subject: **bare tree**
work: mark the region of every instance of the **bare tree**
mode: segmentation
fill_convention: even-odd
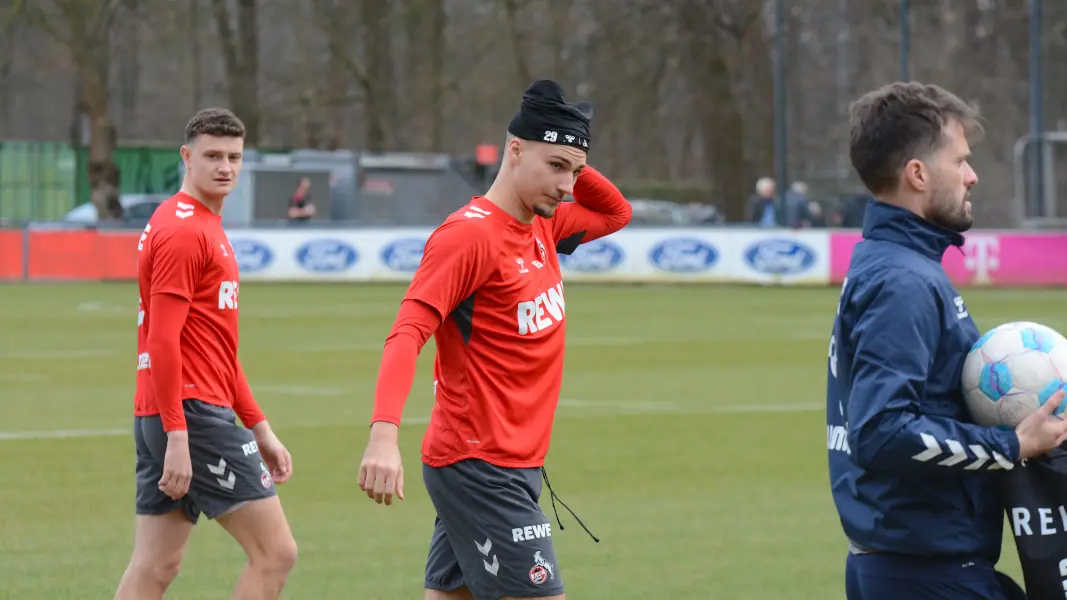
[[[203,83],[201,49],[201,30],[202,24],[200,11],[202,0],[188,0],[185,25],[185,31],[190,41],[190,49],[191,55],[189,76],[191,80],[192,96],[192,103],[196,111],[201,108],[203,93]]]
[[[766,174],[772,166],[767,159],[771,139],[766,134],[768,124],[757,119],[746,119],[746,113],[755,113],[766,120],[769,81],[766,55],[768,51],[760,25],[760,3],[738,0],[716,3],[712,7],[699,0],[686,0],[679,3],[679,27],[683,45],[680,59],[695,121],[700,126],[704,160],[713,190],[723,205],[728,219],[736,221],[745,219],[746,201],[756,174]],[[757,129],[754,136],[748,128]]]
[[[401,18],[403,23],[404,41],[403,73],[398,74],[397,88],[399,104],[404,108],[402,120],[406,125],[403,131],[398,131],[396,137],[398,145],[413,150],[440,152],[444,144],[443,113],[446,49],[445,31],[447,19],[443,0],[404,0]]]
[[[512,57],[515,63],[515,72],[520,85],[528,85],[534,78],[529,62],[526,49],[527,43],[525,29],[520,23],[520,13],[528,4],[527,0],[498,0],[503,10],[507,27],[508,36],[512,44]]]
[[[30,25],[46,33],[56,42],[65,48],[77,71],[77,91],[75,109],[75,146],[80,146],[80,120],[88,120],[89,140],[89,157],[87,167],[91,201],[96,207],[101,221],[121,219],[123,210],[119,202],[119,172],[113,156],[117,141],[117,133],[110,109],[109,78],[111,70],[112,46],[115,23],[121,12],[129,8],[128,0],[16,0],[14,15]]]
[[[221,44],[231,108],[242,120],[246,127],[246,140],[248,145],[254,146],[260,143],[262,117],[259,100],[259,29],[257,0],[237,0],[236,20],[232,16],[228,0],[212,0],[216,26]]]
[[[741,219],[756,177],[775,174],[771,46],[775,32],[767,0],[185,0],[11,0],[0,5],[0,101],[0,124],[9,138],[59,140],[69,131],[68,106],[76,106],[77,142],[85,131],[90,139],[94,201],[117,189],[118,173],[106,163],[117,136],[131,143],[171,139],[189,117],[190,104],[226,102],[250,125],[250,144],[370,150],[436,151],[469,155],[477,144],[502,142],[504,125],[516,109],[522,90],[535,78],[556,78],[572,100],[590,100],[595,107],[593,164],[643,196],[721,203],[730,219]],[[847,107],[858,95],[897,79],[900,42],[898,0],[788,0],[787,46],[788,179],[808,181],[813,198],[831,201],[863,191],[847,157]],[[979,103],[987,117],[987,138],[973,150],[981,181],[974,195],[981,224],[1012,225],[1020,211],[1013,204],[1013,145],[1029,131],[1029,16],[1027,0],[930,0],[911,3],[910,76],[946,86]],[[1067,49],[1067,2],[1044,2],[1044,118],[1048,129],[1067,129],[1067,62],[1054,60]],[[1067,187],[1067,169],[1052,168],[1063,190]],[[14,5],[17,21],[3,20]]]
[[[326,38],[330,57],[330,92],[337,93],[344,85],[344,76],[350,77],[358,83],[361,92],[365,142],[364,147],[371,152],[384,152],[390,145],[392,114],[395,109],[392,70],[392,39],[390,34],[389,3],[383,0],[360,0],[356,3],[345,0],[314,0],[316,17]],[[352,31],[359,31],[359,36],[353,36]]]
[[[365,96],[364,110],[367,114],[366,149],[371,152],[380,152],[394,148],[393,141],[397,121],[394,70],[392,2],[388,0],[359,0],[360,12],[359,34],[369,85],[364,86]]]
[[[12,19],[7,19],[1,22],[0,41],[0,131],[9,132],[12,119],[13,96],[17,93],[17,87],[12,84],[11,77],[15,59],[14,48],[19,31],[16,22]]]

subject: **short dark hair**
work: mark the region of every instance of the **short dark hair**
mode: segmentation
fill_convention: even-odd
[[[242,121],[231,111],[221,108],[206,108],[197,112],[188,122],[185,129],[185,143],[188,144],[201,135],[209,135],[219,137],[236,137],[245,138],[246,130]]]
[[[976,141],[984,132],[977,106],[936,85],[913,82],[896,82],[867,93],[851,104],[849,111],[850,136],[849,149],[851,164],[867,188],[875,195],[896,190],[901,171],[909,160],[925,156],[939,148],[944,141],[944,127],[954,121],[962,126],[969,141]]]

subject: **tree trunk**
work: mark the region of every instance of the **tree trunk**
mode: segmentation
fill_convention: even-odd
[[[347,120],[345,111],[347,104],[346,100],[349,84],[347,77],[347,72],[340,56],[335,53],[331,52],[328,59],[327,94],[329,121],[329,128],[326,141],[326,147],[331,150],[342,149],[346,143]]]
[[[735,96],[732,76],[723,48],[724,34],[706,21],[705,12],[697,2],[688,2],[683,8],[679,25],[683,40],[681,65],[700,131],[706,176],[727,219],[736,222],[744,220],[749,186],[744,176],[745,171],[744,132],[738,100]]]
[[[360,29],[368,79],[365,86],[364,114],[366,129],[366,148],[368,152],[384,152],[390,149],[392,142],[390,135],[392,129],[395,106],[394,95],[393,60],[390,9],[390,3],[386,0],[362,0]]]
[[[431,122],[430,151],[435,152],[444,152],[444,123],[445,65],[446,42],[445,31],[447,24],[447,18],[444,8],[444,0],[432,0],[431,5],[431,26],[430,45],[433,50],[431,58],[433,88],[430,98],[429,107]]]
[[[232,111],[243,121],[246,129],[246,144],[254,147],[261,142],[261,117],[258,96],[259,55],[258,48],[258,25],[256,0],[238,0],[238,14],[236,30],[232,25],[227,0],[214,0],[214,13],[222,50],[228,85],[228,93]]]
[[[88,178],[90,189],[90,200],[96,206],[100,221],[119,220],[123,217],[123,210],[119,201],[120,190],[119,171],[113,157],[117,142],[116,128],[110,114],[106,84],[107,60],[103,55],[106,51],[98,48],[95,61],[82,62],[79,68],[83,69],[81,94],[88,117],[90,135],[88,167]]]
[[[202,108],[203,88],[201,49],[201,23],[200,10],[201,0],[189,0],[187,16],[188,20],[188,27],[187,34],[190,41],[191,65],[191,82],[194,113]]]

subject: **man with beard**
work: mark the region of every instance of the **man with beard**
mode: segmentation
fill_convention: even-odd
[[[1001,552],[1004,475],[1022,459],[1040,456],[1067,439],[1067,421],[1048,418],[1063,398],[1062,391],[1013,430],[977,426],[967,415],[959,381],[966,354],[980,336],[966,305],[941,266],[943,254],[951,246],[962,247],[963,233],[973,225],[969,193],[978,178],[969,164],[970,143],[982,133],[976,108],[938,86],[910,82],[892,84],[864,95],[850,109],[850,161],[873,196],[863,222],[863,240],[855,247],[841,293],[830,342],[827,393],[827,437],[832,494],[850,547],[846,565],[846,592],[849,600],[1007,599],[1021,594],[1016,584],[994,569]]]

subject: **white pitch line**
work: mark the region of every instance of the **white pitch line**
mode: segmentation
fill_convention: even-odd
[[[381,341],[369,342],[360,342],[307,345],[283,348],[281,350],[300,353],[374,351],[380,351],[384,349],[385,342],[384,337]],[[567,340],[567,345],[576,347],[595,346],[609,346],[638,345],[647,341],[639,338],[609,337],[578,337]]]
[[[54,360],[67,359],[110,358],[120,356],[116,351],[94,349],[58,349],[54,350],[25,350],[0,352],[0,360]],[[385,342],[383,338],[381,341],[307,345],[291,347],[279,346],[275,350],[287,353],[347,352],[366,351],[381,351],[384,347]],[[619,338],[605,337],[603,338],[577,338],[567,341],[568,345],[578,347],[593,346],[607,346],[637,345],[647,341],[636,338]]]
[[[559,402],[559,406],[573,408],[585,408],[602,409],[614,412],[632,411],[645,412],[680,412],[686,410],[673,403],[649,401],[625,402],[614,402],[596,401],[562,398]]]
[[[286,385],[259,385],[254,388],[256,392],[261,392],[269,394],[296,396],[321,396],[325,397],[334,396],[343,396],[351,393],[343,388],[329,387],[306,386]]]
[[[38,440],[42,439],[91,438],[112,437],[130,435],[131,429],[83,429],[81,430],[27,431],[0,432],[0,441],[17,440]]]
[[[710,406],[692,409],[687,409],[668,404],[658,404],[651,402],[618,403],[608,402],[596,402],[561,399],[560,404],[565,407],[602,407],[609,411],[590,415],[570,415],[564,414],[557,417],[563,419],[600,418],[610,416],[632,416],[646,414],[661,414],[694,415],[723,413],[734,414],[799,413],[823,410],[826,406],[813,404],[793,404]],[[56,439],[82,439],[126,436],[131,434],[131,429],[79,429],[0,432],[0,441]],[[283,431],[287,429],[315,429],[358,424],[334,422],[289,426],[279,426],[278,430]],[[409,417],[402,420],[403,425],[425,425],[429,423],[429,417]]]
[[[727,338],[702,336],[656,337],[647,338],[635,337],[575,337],[567,340],[567,347],[598,347],[637,346],[645,344],[678,343],[717,343],[731,341]],[[94,349],[43,349],[39,350],[0,351],[0,360],[50,360],[104,358],[114,358],[124,354],[112,350]],[[269,351],[291,354],[380,351],[384,348],[385,342],[384,338],[378,341],[358,342],[345,342],[288,346],[273,346]],[[784,335],[787,341],[821,341],[827,336],[821,332],[814,333],[795,332]]]
[[[33,373],[22,373],[20,374],[0,374],[0,382],[14,382],[25,383],[44,382],[47,378],[42,375]]]
[[[0,352],[0,359],[15,360],[31,360],[72,359],[99,358],[112,357],[118,356],[118,352],[96,349],[70,349],[66,350],[56,349],[54,350],[26,350],[6,352]]]

